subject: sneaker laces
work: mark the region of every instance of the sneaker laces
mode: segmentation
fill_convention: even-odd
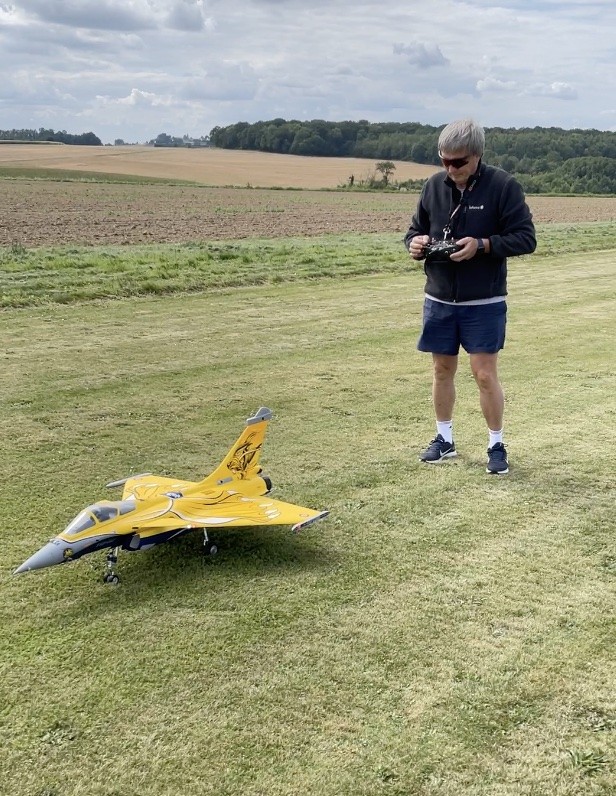
[[[426,451],[440,451],[442,445],[447,444],[442,436],[443,435],[438,434],[430,443]]]
[[[498,443],[492,448],[488,452],[490,460],[502,461],[506,460],[506,450],[502,443]]]

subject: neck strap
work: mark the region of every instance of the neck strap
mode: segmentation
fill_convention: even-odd
[[[443,230],[445,240],[447,240],[452,233],[452,222],[459,212],[462,206],[468,203],[468,195],[471,193],[479,179],[481,168],[481,160],[480,160],[477,169],[464,189],[461,190],[461,194],[459,202],[450,214],[449,218]],[[457,188],[452,180],[451,183]]]

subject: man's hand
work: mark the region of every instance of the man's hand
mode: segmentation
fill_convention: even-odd
[[[430,239],[428,235],[412,237],[409,247],[409,253],[413,259],[420,260],[424,258],[424,247],[428,244]]]
[[[471,237],[467,237],[456,240],[456,244],[464,247],[458,251],[451,254],[450,259],[455,262],[458,262],[471,259],[476,255],[478,248],[478,242],[477,238]]]

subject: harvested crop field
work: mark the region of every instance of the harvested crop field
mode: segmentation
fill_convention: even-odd
[[[311,189],[335,188],[348,182],[351,174],[358,182],[376,174],[376,164],[380,160],[332,157],[310,157],[259,152],[210,148],[163,148],[148,146],[121,146],[105,147],[34,144],[0,145],[0,167],[17,170],[21,168],[36,168],[61,171],[74,171],[191,181],[208,185],[239,187],[271,187]],[[396,181],[401,182],[411,179],[425,179],[439,169],[434,166],[404,161],[394,161]]]
[[[119,245],[249,238],[269,238],[362,232],[367,233],[401,233],[406,230],[417,199],[416,194],[406,193],[327,191],[303,191],[163,185],[4,180],[0,203],[0,245],[22,245],[26,247],[73,244],[82,245]],[[528,200],[537,223],[607,222],[616,220],[616,197],[557,197],[531,196]]]

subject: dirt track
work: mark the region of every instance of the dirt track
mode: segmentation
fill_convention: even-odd
[[[418,197],[409,193],[363,193],[193,187],[14,180],[2,182],[0,201],[0,246],[18,244],[28,247],[71,244],[90,245],[126,245],[144,243],[182,242],[236,238],[268,238],[350,232],[381,232],[404,233]],[[528,197],[537,223],[566,223],[616,220],[616,198],[560,198]]]

